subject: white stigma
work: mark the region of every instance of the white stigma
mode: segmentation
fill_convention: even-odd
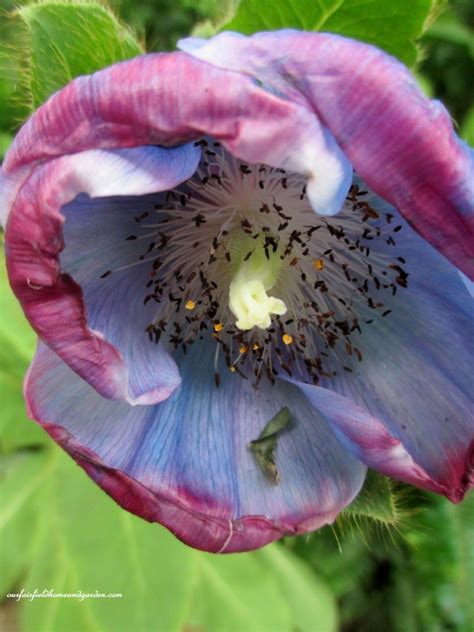
[[[230,309],[237,319],[235,325],[242,330],[249,330],[255,327],[266,329],[270,327],[271,323],[271,315],[282,315],[286,313],[287,309],[285,303],[280,299],[268,296],[265,286],[259,279],[255,278],[246,280],[236,277],[230,286],[229,297],[229,305]]]
[[[277,280],[282,263],[278,253],[265,253],[263,245],[259,242],[247,260],[242,261],[229,287],[229,307],[236,319],[235,325],[242,330],[249,330],[255,327],[262,329],[268,329],[271,324],[271,315],[284,315],[287,311],[287,307],[281,299],[270,296],[266,293],[273,288]],[[244,252],[246,239],[241,240],[240,250]]]

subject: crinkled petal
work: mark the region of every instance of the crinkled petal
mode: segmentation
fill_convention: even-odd
[[[207,135],[214,137],[238,158],[253,163],[262,163],[306,174],[310,181],[309,193],[317,210],[334,213],[338,210],[350,185],[352,167],[332,136],[301,98],[290,100],[268,92],[250,77],[201,62],[184,53],[177,52],[170,54],[151,54],[118,64],[87,77],[80,77],[49,99],[22,128],[6,157],[4,167],[8,173],[22,169],[31,169],[38,161],[92,148],[124,147],[151,143],[169,145]]]
[[[15,200],[7,225],[5,244],[10,282],[30,322],[40,337],[76,371],[104,396],[114,399],[124,398],[132,403],[148,403],[164,399],[179,383],[179,376],[173,360],[162,350],[155,349],[150,367],[154,369],[154,378],[143,383],[137,393],[134,375],[138,369],[131,354],[109,334],[108,321],[116,320],[114,327],[123,327],[129,331],[133,324],[130,320],[130,305],[120,309],[120,299],[131,301],[130,288],[121,287],[113,298],[116,308],[107,321],[94,319],[92,324],[88,323],[82,288],[60,264],[59,259],[64,247],[62,207],[83,192],[95,195],[134,194],[165,190],[175,186],[194,173],[200,154],[192,144],[171,149],[148,147],[111,151],[93,150],[52,160],[33,172],[21,187]],[[98,216],[94,220],[96,234],[88,237],[97,244],[116,234],[107,214],[102,215],[100,202],[93,207]],[[71,238],[71,249],[82,247],[84,252],[78,254],[86,274],[97,261],[87,260],[92,244],[78,244],[77,225],[86,226],[79,216],[83,207],[77,205],[75,238]],[[135,326],[141,327],[139,317]]]
[[[388,211],[394,216],[393,225],[403,227],[396,235],[396,246],[389,245],[383,240],[371,242],[371,255],[401,256],[406,262],[403,267],[408,273],[408,287],[390,298],[383,297],[385,308],[393,310],[387,317],[376,317],[371,309],[358,314],[364,332],[356,342],[363,355],[362,362],[353,362],[353,373],[340,372],[331,379],[324,378],[317,387],[300,384],[302,390],[315,407],[329,419],[342,442],[368,465],[388,475],[445,495],[453,501],[459,501],[473,483],[474,455],[474,303],[458,271],[426,242],[416,234],[394,209],[369,198],[369,203],[380,212]],[[369,318],[374,320],[369,326],[362,323]]]
[[[429,100],[422,95],[413,77],[401,63],[375,47],[332,34],[289,31],[262,33],[249,37],[231,33],[219,34],[204,44],[202,40],[182,41],[180,47],[196,57],[218,66],[251,75],[270,90],[286,96],[290,99],[305,98],[350,160],[358,173],[374,191],[398,208],[413,226],[441,252],[468,275],[474,277],[474,153],[455,136],[449,114],[439,102]]]
[[[213,552],[231,552],[256,548],[287,534],[293,535],[317,528],[334,520],[337,514],[360,490],[366,468],[343,448],[324,419],[314,411],[296,387],[283,383],[255,391],[248,382],[226,370],[219,388],[214,385],[213,344],[203,348],[195,344],[179,363],[183,384],[165,401],[157,405],[132,407],[102,398],[85,382],[79,378],[45,346],[41,344],[28,374],[25,389],[30,415],[42,423],[46,429],[76,460],[101,487],[125,508],[148,520],[162,523],[189,545]],[[269,419],[284,406],[290,407],[293,424],[279,436],[275,459],[281,477],[276,486],[264,477],[248,447],[249,442],[258,436]]]

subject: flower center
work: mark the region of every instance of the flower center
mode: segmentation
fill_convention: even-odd
[[[250,330],[255,327],[267,330],[271,324],[271,315],[284,315],[287,311],[286,305],[282,300],[268,295],[267,291],[271,290],[276,283],[282,263],[278,252],[269,254],[265,257],[263,245],[259,244],[246,260],[242,261],[229,287],[229,309],[237,319],[235,323],[240,330]]]
[[[219,358],[223,358],[228,369],[254,381],[255,386],[265,376],[273,383],[280,370],[317,383],[320,376],[334,376],[341,368],[350,372],[363,357],[358,342],[363,326],[390,313],[380,294],[395,295],[399,287],[406,287],[408,274],[403,270],[404,259],[391,254],[395,241],[394,236],[402,227],[392,225],[393,215],[375,211],[366,200],[367,193],[353,185],[341,213],[334,217],[319,216],[311,208],[307,199],[304,177],[264,165],[248,165],[234,158],[216,142],[200,140],[203,156],[194,177],[174,190],[161,194],[159,204],[135,218],[142,231],[125,239],[145,241],[145,246],[138,260],[125,266],[146,264],[150,266],[143,303],[156,305],[155,317],[147,328],[149,340],[184,350],[197,339],[211,338],[216,346],[216,383],[219,383]],[[104,277],[119,270],[104,272]]]

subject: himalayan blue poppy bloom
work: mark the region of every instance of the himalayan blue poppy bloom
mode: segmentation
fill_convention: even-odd
[[[377,48],[334,35],[285,31],[245,37],[226,32],[208,41],[183,40],[180,53],[146,55],[77,79],[49,99],[20,130],[4,162],[1,183],[7,265],[11,285],[40,341],[24,385],[29,414],[122,506],[148,520],[160,522],[191,546],[215,552],[252,550],[284,535],[303,533],[331,522],[360,490],[368,467],[459,502],[472,483],[474,428],[472,412],[472,304],[463,273],[472,277],[472,153],[454,134],[449,115],[439,103],[424,98],[406,68]],[[258,439],[268,422],[286,408],[290,418],[267,443]]]

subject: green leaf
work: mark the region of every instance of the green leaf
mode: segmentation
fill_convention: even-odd
[[[431,40],[439,40],[448,43],[452,45],[465,47],[466,51],[473,60],[474,56],[474,36],[472,27],[462,22],[453,11],[448,10],[430,27],[425,36]]]
[[[18,301],[11,291],[8,280],[4,257],[0,254],[0,362],[0,366],[11,357],[11,348],[14,347],[16,356],[12,361],[20,362],[22,368],[15,370],[15,374],[22,373],[23,368],[26,368],[34,352],[36,344],[36,335],[27,321],[23,313]],[[0,238],[0,248],[3,252],[3,243]],[[8,347],[8,352],[4,347]]]
[[[327,584],[315,575],[306,564],[299,560],[280,544],[257,551],[256,556],[263,558],[269,568],[277,579],[290,607],[292,622],[292,630],[313,630],[317,627],[318,632],[328,632],[338,629],[337,622],[337,612],[334,597],[328,588]]]
[[[18,94],[18,86],[21,75],[21,69],[18,55],[14,44],[18,37],[17,31],[13,27],[15,22],[2,13],[1,2],[0,3],[0,123],[0,132],[12,132],[15,126],[27,115],[28,111]],[[2,159],[7,147],[8,137],[6,133],[0,133],[0,160]]]
[[[431,99],[435,97],[433,82],[426,75],[419,73],[413,73],[416,79],[419,87],[422,91],[424,95]]]
[[[8,283],[3,256],[0,265],[0,393],[2,404],[2,412],[0,416],[0,453],[7,453],[19,448],[30,446],[37,446],[48,441],[46,433],[35,423],[26,418],[22,389],[22,380],[35,349],[36,343],[36,336],[24,316],[17,300],[12,293]]]
[[[17,88],[19,73],[18,61],[16,56],[11,54],[11,48],[2,39],[2,34],[0,30],[0,131],[0,160],[2,160],[8,146],[8,138],[7,131],[11,131],[17,115],[20,114],[18,106],[15,96]]]
[[[189,627],[218,632],[229,630],[291,630],[291,613],[287,597],[281,589],[274,575],[256,554],[214,557],[203,554],[197,554],[197,564],[196,587],[190,607]]]
[[[32,542],[38,516],[34,506],[34,498],[48,474],[50,467],[50,456],[45,450],[32,453],[26,451],[20,451],[8,456],[0,455],[0,570],[0,599],[17,587],[20,580],[29,567]]]
[[[8,133],[2,132],[0,130],[0,161],[2,161],[3,160],[10,145],[13,139],[12,135]]]
[[[468,111],[464,119],[461,129],[461,136],[469,145],[474,146],[474,104]]]
[[[342,605],[341,618],[343,622],[352,624],[360,618],[364,620],[368,618],[368,611],[374,610],[374,595],[371,591],[369,583],[373,576],[377,578],[377,567],[393,549],[397,550],[404,542],[402,537],[394,538],[394,531],[399,536],[403,536],[411,523],[408,519],[414,509],[409,512],[406,506],[411,498],[406,490],[387,478],[369,470],[365,483],[359,495],[339,516],[335,524],[305,537],[285,542],[289,547],[309,564],[326,581]],[[374,627],[374,621],[371,617],[370,624]],[[382,586],[376,586],[375,590],[380,590]]]
[[[123,597],[115,599],[40,599],[22,604],[24,631],[45,632],[52,630],[149,630],[156,626],[164,630],[178,630],[181,626],[182,613],[190,597],[191,583],[189,579],[193,574],[194,554],[157,525],[151,525],[122,510],[97,487],[66,455],[55,450],[55,470],[38,499],[41,524],[37,531],[36,552],[25,588],[31,591],[35,588],[51,587],[57,592],[120,593]]]
[[[322,31],[340,34],[373,44],[387,51],[409,65],[414,64],[417,59],[417,49],[414,43],[423,33],[433,13],[440,3],[435,0],[361,0],[321,0],[317,2],[313,0],[241,0],[235,15],[221,30],[231,30],[249,34],[264,30],[273,30],[285,28],[293,28],[310,31]]]
[[[460,607],[466,619],[467,626],[474,628],[474,602],[472,598],[474,594],[474,494],[472,490],[460,505],[455,505],[445,504],[447,512],[450,517],[452,526],[452,534],[451,536],[456,548],[456,566],[453,578],[460,603]]]
[[[111,11],[103,4],[91,1],[68,2],[66,1],[51,1],[24,5],[18,8],[16,15],[22,27],[23,36],[18,38],[18,53],[24,61],[25,71],[23,82],[32,109],[36,107],[46,100],[48,96],[79,75],[88,74],[119,61],[141,54],[143,50],[127,27],[120,23]]]
[[[206,19],[199,22],[192,28],[192,36],[196,37],[207,38],[211,37],[225,24],[230,21],[235,14],[240,0],[216,0],[210,15]]]
[[[295,630],[313,632],[316,620],[318,624],[317,632],[331,632],[336,630],[336,610],[334,598],[325,584],[312,573],[305,563],[279,545],[273,545],[254,553],[241,555],[220,557],[198,554],[198,572],[197,587],[191,607],[192,614],[189,624],[211,631],[230,630],[285,630],[289,632]]]
[[[367,632],[380,628],[389,632],[444,632],[451,629],[462,632],[474,629],[474,603],[471,597],[474,591],[474,493],[469,494],[461,504],[454,505],[442,497],[422,492],[412,492],[405,499],[416,512],[400,528],[401,536],[394,547],[392,540],[385,541],[381,547],[379,539],[373,537],[373,532],[365,530],[362,538],[335,538],[331,528],[326,528],[306,538],[289,539],[286,544],[323,576],[337,597],[341,608],[341,619],[352,629]]]
[[[38,424],[27,418],[24,404],[21,382],[15,375],[9,375],[1,366],[0,371],[0,398],[2,405],[0,420],[0,455],[7,454],[19,449],[36,447],[50,443],[50,441],[47,434]]]

